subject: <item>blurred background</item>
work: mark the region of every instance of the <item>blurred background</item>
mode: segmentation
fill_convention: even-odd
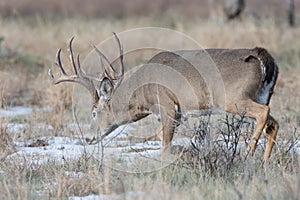
[[[212,18],[223,18],[223,11],[231,7],[231,11],[235,10],[239,7],[243,9],[244,15],[248,15],[259,18],[264,17],[271,17],[278,21],[284,21],[287,16],[286,12],[290,2],[294,2],[295,6],[295,9],[298,9],[299,0],[215,0],[154,0],[150,1],[144,0],[88,0],[84,1],[78,0],[21,0],[1,0],[0,7],[0,12],[2,17],[21,17],[39,15],[45,18],[78,17],[92,18],[95,17],[109,17],[120,18],[145,16],[152,17],[162,17],[162,15],[171,14],[190,19],[195,18],[200,18],[205,19]]]

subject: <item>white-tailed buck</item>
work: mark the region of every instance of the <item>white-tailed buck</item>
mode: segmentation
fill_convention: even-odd
[[[195,50],[185,50],[173,52],[162,52],[155,55],[147,64],[152,65],[159,75],[162,66],[166,66],[182,75],[191,85],[196,96],[197,102],[191,102],[194,98],[185,97],[180,99],[173,91],[161,84],[150,83],[144,84],[134,90],[130,97],[130,100],[120,109],[113,109],[112,101],[118,102],[120,95],[125,91],[120,88],[125,84],[123,80],[124,76],[123,50],[119,39],[115,33],[116,40],[118,44],[120,53],[120,70],[116,70],[115,67],[100,50],[95,47],[95,51],[108,63],[108,67],[102,66],[104,72],[98,80],[87,75],[81,68],[78,55],[76,62],[73,55],[72,46],[73,37],[69,43],[70,59],[74,75],[67,75],[61,61],[61,49],[57,50],[56,63],[61,74],[59,78],[55,78],[51,70],[49,70],[49,75],[54,84],[65,82],[76,82],[87,88],[91,95],[93,102],[91,113],[92,119],[98,122],[102,136],[105,137],[122,124],[127,124],[141,119],[153,113],[152,109],[154,105],[160,105],[164,108],[160,112],[163,125],[162,145],[164,150],[168,147],[173,137],[174,131],[178,121],[180,121],[183,105],[189,110],[201,110],[216,107],[233,114],[246,112],[246,116],[256,119],[256,125],[247,151],[253,154],[256,148],[257,143],[264,128],[267,134],[267,142],[264,157],[264,161],[268,160],[275,141],[279,125],[269,113],[270,109],[268,105],[278,76],[278,68],[268,51],[262,48],[246,49],[217,49]],[[202,66],[201,59],[205,60],[204,55],[208,55],[215,65],[219,75],[208,77],[200,72],[190,63],[197,63]],[[224,94],[218,90],[213,90],[214,83],[221,80]],[[209,72],[209,66],[202,67]],[[207,85],[213,85],[210,89]],[[176,79],[174,82],[181,81]],[[118,120],[114,119],[117,115]]]

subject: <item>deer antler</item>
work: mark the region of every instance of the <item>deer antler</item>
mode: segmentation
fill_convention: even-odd
[[[74,37],[72,37],[69,43],[69,45],[68,49],[70,53],[70,59],[71,63],[74,73],[74,75],[67,75],[61,61],[61,48],[57,51],[56,58],[56,65],[59,69],[60,73],[60,77],[56,78],[54,76],[51,69],[49,69],[48,73],[51,79],[53,84],[58,84],[62,82],[75,82],[80,84],[84,86],[90,93],[94,99],[95,102],[97,102],[99,98],[97,92],[93,83],[92,78],[88,77],[82,69],[81,70],[79,54],[77,56],[77,65],[76,65],[72,48],[72,43],[74,39]]]
[[[121,69],[119,74],[117,74],[117,72],[112,64],[106,56],[105,56],[94,44],[93,47],[98,55],[100,56],[101,62],[104,69],[104,73],[106,77],[107,77],[112,81],[117,81],[113,84],[115,85],[114,88],[115,89],[120,85],[123,79],[124,75],[124,70],[123,53],[123,48],[119,39],[116,33],[114,31],[113,33],[114,35],[118,44],[120,55],[120,57]],[[113,73],[112,75],[107,71],[102,62],[102,60],[101,58],[103,58],[108,64],[110,68],[110,72],[111,70]]]
[[[97,91],[93,82],[95,78],[87,76],[85,72],[81,69],[80,62],[79,53],[77,56],[77,64],[76,64],[72,48],[72,44],[75,37],[72,37],[69,43],[68,49],[70,53],[69,57],[72,67],[74,74],[72,75],[68,75],[65,70],[61,61],[61,48],[57,51],[56,58],[56,65],[59,69],[61,75],[56,79],[53,74],[51,69],[49,69],[48,73],[53,83],[54,84],[58,84],[62,82],[75,82],[80,84],[87,88],[93,98],[94,102],[98,102],[99,98]],[[120,56],[121,68],[119,75],[113,66],[108,59],[97,47],[93,45],[95,50],[101,58],[101,64],[104,70],[103,75],[111,80],[114,85],[114,89],[118,87],[123,80],[124,72],[123,53],[123,49],[119,39],[116,33],[113,33],[117,41],[119,48],[120,52]],[[112,75],[106,70],[104,64],[103,66],[102,58],[109,64],[110,70],[114,73]],[[100,79],[96,81],[101,81]]]

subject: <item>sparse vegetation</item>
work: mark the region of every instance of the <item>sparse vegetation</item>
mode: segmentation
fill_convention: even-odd
[[[0,108],[21,105],[46,108],[50,105],[52,109],[39,110],[27,115],[9,118],[0,118],[0,199],[66,199],[72,196],[103,195],[117,199],[266,199],[298,199],[300,195],[300,157],[299,146],[300,106],[299,102],[300,96],[300,39],[300,33],[296,15],[295,28],[287,28],[279,24],[280,20],[268,17],[257,19],[251,16],[244,16],[241,21],[223,23],[213,17],[209,18],[192,17],[171,12],[154,17],[137,14],[127,16],[126,12],[132,9],[143,9],[143,4],[136,8],[130,8],[119,17],[95,18],[86,18],[65,13],[63,18],[51,17],[47,18],[38,14],[29,16],[16,13],[2,12],[0,20],[1,31],[0,40]],[[64,47],[71,36],[76,35],[75,47],[83,59],[91,51],[90,43],[100,43],[113,32],[120,32],[128,29],[147,26],[157,26],[171,28],[189,35],[205,47],[233,48],[263,46],[271,52],[279,66],[280,74],[274,95],[271,100],[272,114],[278,119],[280,126],[277,141],[267,168],[263,167],[261,157],[264,146],[263,139],[254,158],[245,155],[241,143],[247,144],[248,133],[252,133],[253,122],[242,115],[238,116],[225,115],[216,120],[210,120],[210,116],[199,118],[196,124],[178,132],[184,135],[188,132],[194,134],[195,149],[186,153],[174,163],[160,170],[144,173],[128,173],[112,169],[100,163],[100,159],[88,152],[77,158],[62,158],[60,162],[49,159],[39,164],[21,154],[13,159],[7,159],[18,147],[15,142],[26,142],[30,139],[59,136],[82,137],[68,128],[68,124],[73,123],[72,114],[72,85],[57,86],[53,87],[47,77],[47,69],[53,66],[56,51],[60,47]],[[19,123],[24,125],[23,129],[19,129],[13,133],[8,130],[8,123]],[[208,135],[221,139],[207,144]],[[41,123],[51,126],[51,128],[36,128]]]

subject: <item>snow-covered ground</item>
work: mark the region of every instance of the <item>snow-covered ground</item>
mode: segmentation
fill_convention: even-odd
[[[103,162],[116,170],[123,170],[131,172],[130,164],[138,160],[141,162],[146,162],[153,161],[152,165],[157,165],[158,168],[149,167],[149,169],[139,169],[135,164],[134,168],[137,172],[142,170],[149,171],[157,170],[162,167],[161,158],[161,142],[157,140],[142,141],[140,138],[136,140],[131,136],[131,140],[127,140],[128,135],[134,135],[129,133],[136,130],[128,125],[124,127],[121,126],[108,136],[101,142],[91,145],[87,144],[83,138],[79,137],[58,137],[46,136],[27,140],[26,142],[22,141],[14,141],[17,151],[9,156],[9,159],[26,159],[26,164],[35,164],[37,165],[51,161],[59,162],[63,162],[66,160],[79,159],[84,153],[94,157],[97,159],[104,159]],[[190,140],[186,138],[174,139],[173,144],[187,146]],[[16,123],[14,128],[13,124],[8,124],[10,131],[17,131],[25,127]],[[167,165],[174,161],[178,156],[172,157],[167,160],[164,160],[164,165]],[[116,159],[120,162],[115,163]],[[50,129],[52,127],[45,127]],[[43,126],[40,123],[39,126]]]
[[[161,142],[157,140],[145,141],[141,140],[140,138],[136,141],[132,138],[134,134],[131,132],[136,130],[131,126],[124,126],[117,129],[100,143],[91,145],[87,144],[85,140],[79,136],[69,137],[63,137],[45,136],[23,141],[19,138],[14,139],[15,152],[9,155],[6,159],[12,162],[16,161],[21,164],[33,166],[50,163],[63,163],[82,158],[85,155],[92,156],[100,161],[101,159],[105,166],[107,166],[116,170],[122,170],[130,173],[135,172],[141,172],[158,170],[176,160],[179,156],[170,156],[168,160],[161,161]],[[144,195],[137,192],[127,192],[122,194],[89,195],[85,197],[79,197],[73,196],[68,199],[72,200],[114,199],[137,198]],[[26,124],[10,123],[5,125],[10,135],[17,135],[17,132],[22,131],[30,126]],[[52,127],[41,124],[37,124],[38,128],[43,128],[47,130],[52,130]],[[71,124],[67,127],[74,129],[75,124]],[[175,140],[175,143],[180,143],[180,140]],[[131,140],[128,140],[128,136],[131,136]],[[75,172],[67,172],[71,174]]]
[[[149,136],[140,137],[140,134],[136,134],[138,125],[125,125],[118,128],[101,142],[93,145],[86,144],[86,135],[92,136],[89,134],[84,133],[84,137],[75,131],[78,130],[77,124],[68,124],[67,127],[74,135],[70,137],[55,137],[50,135],[22,141],[22,134],[29,130],[36,130],[49,131],[49,133],[54,130],[52,126],[41,123],[36,124],[22,123],[8,123],[2,124],[13,140],[17,151],[9,156],[9,159],[25,159],[27,164],[37,164],[37,165],[51,161],[59,162],[63,162],[66,160],[79,159],[84,153],[94,157],[97,159],[102,159],[105,164],[118,170],[123,170],[133,172],[129,165],[138,161],[138,163],[143,163],[151,161],[156,167],[149,165],[149,169],[140,169],[134,165],[134,169],[139,172],[142,170],[147,171],[152,171],[169,164],[175,160],[178,156],[170,156],[171,158],[162,162],[161,161],[161,142],[157,140],[145,140]],[[1,109],[0,112],[1,117],[6,118],[15,117],[21,115],[28,115],[34,112],[41,111],[47,111],[49,108],[42,109],[38,108],[33,109],[28,107],[13,107],[5,109]],[[174,144],[179,145],[181,143],[185,146],[189,144],[189,140],[181,138],[173,141]],[[80,125],[86,129],[90,125]],[[118,163],[114,162],[118,159]]]

